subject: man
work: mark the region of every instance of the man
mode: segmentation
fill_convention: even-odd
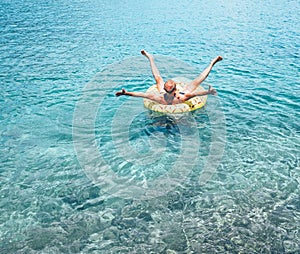
[[[192,98],[196,96],[201,96],[211,94],[216,96],[216,90],[210,86],[208,90],[199,92],[200,91],[195,91],[198,86],[206,79],[210,72],[212,68],[217,62],[222,60],[221,55],[212,60],[208,67],[195,79],[185,86],[183,91],[179,92],[176,87],[176,83],[171,79],[164,82],[154,62],[154,57],[144,50],[140,52],[149,59],[152,73],[156,82],[157,87],[159,94],[146,93],[140,92],[129,92],[124,89],[121,91],[116,93],[116,96],[124,95],[138,97],[146,98],[161,104],[168,105],[172,105],[185,102],[187,100]]]

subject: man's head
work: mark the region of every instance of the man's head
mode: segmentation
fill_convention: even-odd
[[[170,94],[171,93],[176,90],[176,83],[172,80],[167,80],[164,85],[164,90],[168,93]]]

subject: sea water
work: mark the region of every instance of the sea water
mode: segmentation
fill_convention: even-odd
[[[300,230],[300,152],[299,100],[300,84],[300,46],[299,1],[179,1],[148,1],[144,3],[133,1],[13,1],[3,0],[0,4],[0,120],[1,141],[0,150],[0,253],[300,253]],[[191,79],[197,76],[215,56],[222,55],[224,60],[216,64],[203,86],[212,85],[218,90],[218,97],[209,96],[206,107],[193,113],[174,117],[152,113],[145,109],[140,98],[115,98],[114,93],[122,88],[132,91],[144,91],[154,82],[147,59],[139,54],[143,47],[153,54],[164,79],[182,76]]]

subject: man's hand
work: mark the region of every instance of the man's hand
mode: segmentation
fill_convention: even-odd
[[[126,90],[124,89],[121,90],[123,91],[118,92],[115,94],[117,97],[122,95],[126,95]]]
[[[217,93],[217,92],[213,87],[212,89],[211,85],[209,85],[208,94],[216,95]]]

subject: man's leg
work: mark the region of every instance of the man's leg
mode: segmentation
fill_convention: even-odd
[[[141,53],[145,56],[147,57],[150,62],[151,70],[154,78],[156,82],[157,88],[159,92],[162,92],[164,87],[164,82],[161,76],[159,71],[154,62],[154,60],[153,56],[144,50],[141,50]]]
[[[206,79],[210,72],[212,68],[217,62],[222,60],[222,58],[223,57],[219,56],[214,59],[213,59],[209,65],[199,76],[186,86],[184,90],[187,92],[191,92],[193,91]]]

